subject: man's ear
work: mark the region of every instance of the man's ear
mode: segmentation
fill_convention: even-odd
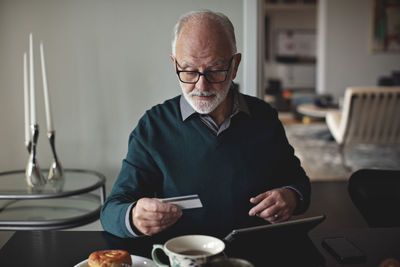
[[[234,63],[235,63],[234,65],[232,77],[232,80],[235,79],[238,69],[239,66],[241,61],[241,53],[237,53],[235,56]]]
[[[170,53],[170,57],[174,66],[175,66],[175,59],[173,55],[171,54]]]

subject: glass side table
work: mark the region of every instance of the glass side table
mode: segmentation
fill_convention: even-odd
[[[101,206],[104,202],[105,198],[105,177],[100,173],[94,171],[77,169],[64,169],[64,182],[60,184],[48,183],[40,190],[33,190],[27,186],[25,179],[25,170],[11,171],[0,173],[0,230],[39,230],[62,229],[75,227],[90,223],[99,218]],[[44,176],[47,177],[47,171],[43,171]]]

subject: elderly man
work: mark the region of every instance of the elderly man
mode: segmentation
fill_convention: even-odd
[[[282,125],[277,117],[277,112],[262,100],[239,93],[233,85],[241,59],[241,54],[237,52],[233,25],[225,15],[208,11],[190,12],[179,19],[175,27],[171,59],[182,89],[182,94],[148,110],[130,136],[128,152],[117,180],[102,209],[101,222],[106,231],[121,237],[131,237],[169,232],[178,234],[197,233],[224,234],[235,228],[285,221],[294,213],[304,212],[308,208],[310,197],[310,182],[287,140]],[[160,198],[198,194],[203,204],[202,208],[182,210],[173,204],[162,202]]]

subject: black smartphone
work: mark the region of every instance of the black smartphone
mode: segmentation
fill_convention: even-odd
[[[344,237],[334,237],[330,238],[325,238],[322,242],[322,246],[336,258],[339,262],[344,263],[360,263],[365,261],[366,257],[364,253],[355,245],[351,241]]]

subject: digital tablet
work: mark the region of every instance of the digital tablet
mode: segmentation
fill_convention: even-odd
[[[326,217],[323,213],[322,215],[294,220],[287,221],[279,223],[263,225],[259,226],[245,228],[235,229],[230,232],[223,240],[229,243],[237,239],[252,239],[263,236],[268,235],[276,235],[307,234],[312,229],[325,220]]]

